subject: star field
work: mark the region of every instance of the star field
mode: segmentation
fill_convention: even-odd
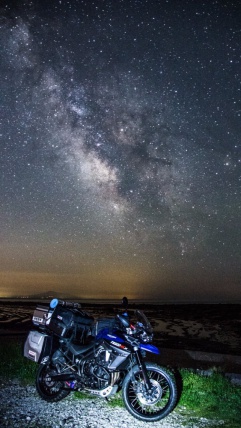
[[[1,87],[0,122],[0,160],[2,173],[0,199],[0,296],[27,295],[52,290],[72,294],[84,298],[117,298],[127,294],[130,298],[166,301],[236,301],[241,299],[241,142],[241,8],[238,2],[217,0],[197,2],[189,0],[54,1],[5,1],[0,4],[0,82]]]

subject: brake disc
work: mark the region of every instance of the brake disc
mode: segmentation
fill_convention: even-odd
[[[161,399],[162,395],[162,390],[161,386],[158,382],[157,380],[151,379],[150,381],[152,385],[152,387],[150,391],[149,390],[147,391],[144,383],[143,381],[141,385],[139,385],[139,391],[137,392],[137,396],[140,403],[144,405],[151,405],[155,404]]]

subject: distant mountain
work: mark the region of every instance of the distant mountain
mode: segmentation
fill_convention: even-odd
[[[49,300],[54,298],[70,300],[80,300],[80,298],[67,293],[63,293],[54,291],[46,291],[48,292],[43,292],[23,297],[26,299],[32,300],[30,299],[37,300]]]

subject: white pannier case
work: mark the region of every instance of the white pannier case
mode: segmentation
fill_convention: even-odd
[[[46,334],[38,332],[39,331],[30,331],[24,345],[24,356],[29,359],[35,362],[46,362],[48,359],[51,352],[52,346],[52,337]]]

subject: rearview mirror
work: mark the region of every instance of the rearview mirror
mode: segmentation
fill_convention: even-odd
[[[129,322],[129,318],[127,316],[118,314],[117,317],[120,322],[125,328],[129,328],[130,324]]]

